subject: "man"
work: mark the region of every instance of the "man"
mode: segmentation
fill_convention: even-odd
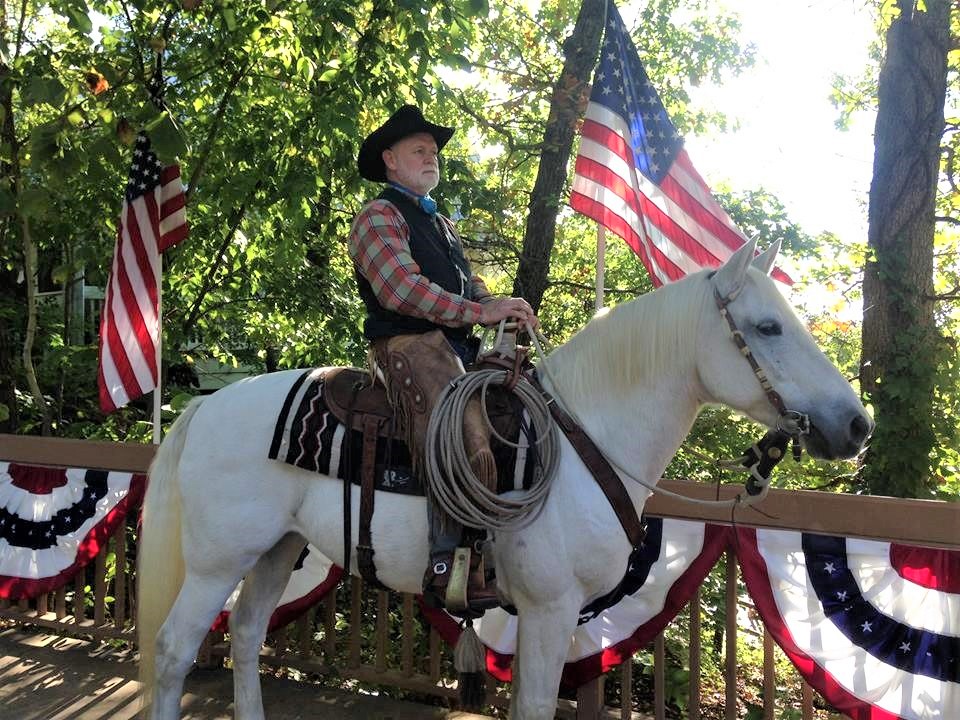
[[[417,107],[406,104],[364,140],[357,157],[361,177],[389,185],[377,198],[364,206],[352,224],[348,245],[360,293],[367,310],[363,333],[371,343],[371,358],[403,423],[415,468],[421,468],[427,422],[439,394],[452,379],[463,372],[461,364],[444,362],[440,355],[456,356],[466,366],[474,361],[478,349],[470,331],[475,324],[490,325],[509,318],[537,327],[538,321],[529,304],[521,298],[494,298],[481,279],[472,272],[453,222],[439,213],[429,193],[439,184],[439,154],[455,130],[429,122]],[[431,599],[441,598],[450,579],[453,552],[459,541],[462,528],[429,502],[431,561],[424,580],[424,594]],[[496,484],[496,471],[489,443],[489,430],[476,397],[465,410],[464,443],[474,474],[491,489]],[[470,601],[480,605],[495,598],[491,590],[471,589]]]

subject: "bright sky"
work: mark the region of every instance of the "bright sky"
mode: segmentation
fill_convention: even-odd
[[[737,131],[711,137],[686,137],[686,146],[696,167],[711,185],[725,181],[738,190],[762,186],[776,195],[785,206],[791,218],[811,235],[827,229],[846,240],[866,242],[866,204],[872,170],[874,114],[864,112],[855,117],[848,131],[837,130],[834,124],[839,114],[829,101],[833,74],[860,75],[868,62],[868,47],[877,35],[864,0],[726,0],[726,5],[740,15],[743,27],[741,38],[757,47],[757,65],[736,78],[729,79],[720,87],[693,88],[693,100],[705,108],[718,109],[741,123]]]

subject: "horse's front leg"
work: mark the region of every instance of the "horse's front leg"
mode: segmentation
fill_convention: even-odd
[[[510,720],[552,720],[555,715],[557,696],[562,672],[567,656],[571,637],[576,628],[580,602],[570,593],[558,599],[547,603],[518,608],[518,630],[517,649],[513,665],[513,676]]]

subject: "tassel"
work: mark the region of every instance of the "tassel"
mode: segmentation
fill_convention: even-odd
[[[454,664],[458,674],[458,686],[461,711],[474,712],[481,710],[485,704],[485,686],[486,652],[473,627],[472,619],[467,619],[454,650]]]

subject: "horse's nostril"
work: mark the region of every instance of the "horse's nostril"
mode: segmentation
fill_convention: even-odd
[[[862,443],[872,431],[872,423],[866,416],[859,414],[853,418],[850,424],[851,439],[858,443]]]

